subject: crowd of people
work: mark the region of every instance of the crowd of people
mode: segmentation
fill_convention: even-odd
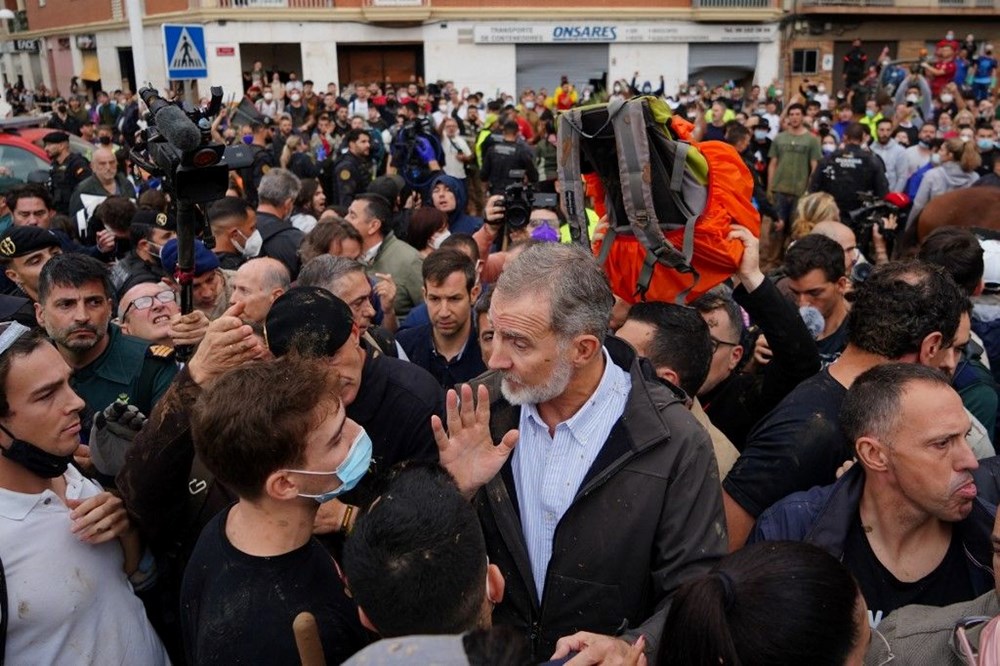
[[[325,663],[558,664],[962,664],[997,647],[1000,588],[995,579],[1000,463],[994,446],[1000,402],[1000,248],[995,221],[978,209],[920,236],[916,226],[950,190],[1000,185],[992,46],[947,35],[933,56],[904,71],[882,61],[869,66],[859,44],[845,57],[842,89],[806,82],[800,91],[693,82],[671,96],[636,77],[598,90],[558,87],[490,98],[447,82],[326,86],[254,67],[246,76],[246,96],[211,119],[213,141],[248,146],[247,165],[230,172],[226,196],[198,207],[192,267],[184,271],[175,190],[130,153],[145,122],[130,92],[53,99],[44,145],[53,163],[46,183],[0,179],[0,658],[12,663],[310,663],[303,645],[318,645]],[[685,306],[614,293],[597,255],[609,224],[602,199],[586,201],[594,247],[575,242],[558,195],[556,126],[559,114],[577,106],[646,96],[660,99],[690,124],[694,142],[724,141],[742,155],[763,231],[733,224],[728,238],[744,248],[733,276]],[[94,145],[88,156],[70,149],[70,133]]]

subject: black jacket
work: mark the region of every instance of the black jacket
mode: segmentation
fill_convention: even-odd
[[[490,562],[498,565],[506,581],[504,600],[494,609],[493,623],[515,626],[530,638],[535,662],[549,658],[558,638],[583,630],[612,635],[647,636],[647,654],[655,655],[671,596],[680,584],[705,573],[727,552],[728,542],[716,461],[708,435],[686,409],[680,396],[656,378],[651,366],[622,341],[609,337],[605,344],[614,362],[630,373],[632,386],[624,414],[616,423],[573,500],[557,526],[542,599],[538,599],[528,553],[521,528],[517,494],[510,462],[476,495],[475,502],[483,526]],[[497,441],[519,423],[520,410],[501,397],[499,372],[490,372],[478,380],[490,389],[492,437]]]
[[[257,216],[257,229],[261,234],[263,242],[260,257],[271,257],[280,261],[288,268],[292,281],[296,279],[301,266],[298,250],[305,235],[302,231],[294,227],[288,221],[282,220],[272,214],[258,211]]]
[[[748,542],[791,540],[807,542],[822,548],[839,559],[843,557],[849,532],[858,512],[864,487],[865,475],[861,465],[856,464],[833,484],[793,494],[771,507],[759,517]],[[955,524],[955,529],[964,546],[967,559],[968,571],[976,596],[993,589],[991,534],[993,530],[996,508],[976,497],[971,513],[963,520]]]
[[[783,296],[771,280],[766,280],[750,294],[742,285],[734,290],[733,297],[747,312],[766,337],[773,352],[772,361],[757,374],[735,373],[700,398],[706,413],[714,425],[721,430],[741,452],[745,446],[747,437],[754,424],[770,411],[801,382],[820,370],[820,359],[816,345],[797,311]]]
[[[483,152],[483,165],[480,176],[482,181],[489,184],[490,194],[502,194],[507,185],[522,182],[522,178],[510,177],[510,171],[524,170],[528,182],[533,183],[538,182],[538,172],[534,162],[534,156],[527,144],[521,141],[514,142],[503,140],[495,143]]]
[[[885,173],[885,165],[878,156],[854,144],[850,144],[823,158],[818,164],[810,180],[809,192],[827,192],[833,196],[841,213],[841,221],[850,226],[850,212],[861,207],[859,192],[869,192],[880,198],[888,194],[888,183]]]

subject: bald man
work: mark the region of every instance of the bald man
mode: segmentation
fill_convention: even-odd
[[[111,148],[99,147],[94,149],[91,161],[92,175],[80,182],[71,195],[69,208],[70,216],[74,218],[78,226],[88,220],[96,206],[110,196],[123,196],[132,200],[136,199],[135,189],[128,180],[125,174],[118,169],[118,160]],[[78,219],[80,211],[84,212],[83,220]]]
[[[274,301],[289,289],[291,280],[288,269],[282,262],[272,258],[264,257],[249,260],[237,270],[233,279],[233,290],[229,305],[244,303],[243,319],[248,323],[260,323],[264,321]]]
[[[835,241],[843,247],[845,256],[845,264],[846,274],[850,275],[854,265],[864,258],[859,249],[854,231],[848,226],[838,221],[824,221],[816,224],[810,233],[827,237]]]

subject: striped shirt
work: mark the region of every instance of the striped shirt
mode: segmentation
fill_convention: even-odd
[[[543,596],[546,574],[551,556],[556,527],[568,508],[616,422],[623,413],[631,386],[630,375],[616,365],[604,348],[605,368],[598,387],[583,406],[569,419],[558,424],[553,438],[534,405],[525,405],[521,410],[519,427],[520,437],[512,458],[512,468],[520,511],[523,534],[531,562],[533,576],[539,599]]]

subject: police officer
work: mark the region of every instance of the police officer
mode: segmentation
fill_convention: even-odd
[[[267,140],[270,134],[268,126],[265,122],[260,122],[255,120],[248,125],[252,139],[250,147],[253,152],[253,160],[251,166],[238,170],[243,183],[246,201],[255,209],[258,204],[258,195],[257,191],[263,176],[278,164],[272,151],[268,149]]]
[[[483,182],[488,183],[490,195],[502,194],[508,185],[521,182],[526,178],[528,183],[536,183],[539,178],[532,151],[519,137],[519,126],[513,118],[509,118],[502,125],[503,136],[501,141],[494,143],[485,153],[481,175]],[[524,178],[512,177],[511,172],[524,172]]]
[[[884,197],[888,192],[888,183],[883,162],[880,158],[862,147],[862,143],[869,134],[867,128],[857,123],[851,123],[845,131],[845,146],[821,160],[812,176],[809,188],[810,192],[827,192],[834,197],[841,214],[841,221],[850,226],[850,212],[861,207],[859,193],[869,192],[878,197]]]
[[[364,193],[371,181],[371,164],[369,159],[371,143],[367,131],[363,129],[352,129],[345,136],[343,144],[347,146],[347,150],[334,167],[336,194],[336,204],[346,207],[352,203],[356,195]]]
[[[50,188],[53,198],[53,208],[59,213],[68,215],[70,200],[73,192],[80,183],[92,175],[90,167],[86,159],[82,156],[70,151],[69,135],[61,131],[56,131],[46,134],[43,138],[44,148],[51,160],[50,177]]]

